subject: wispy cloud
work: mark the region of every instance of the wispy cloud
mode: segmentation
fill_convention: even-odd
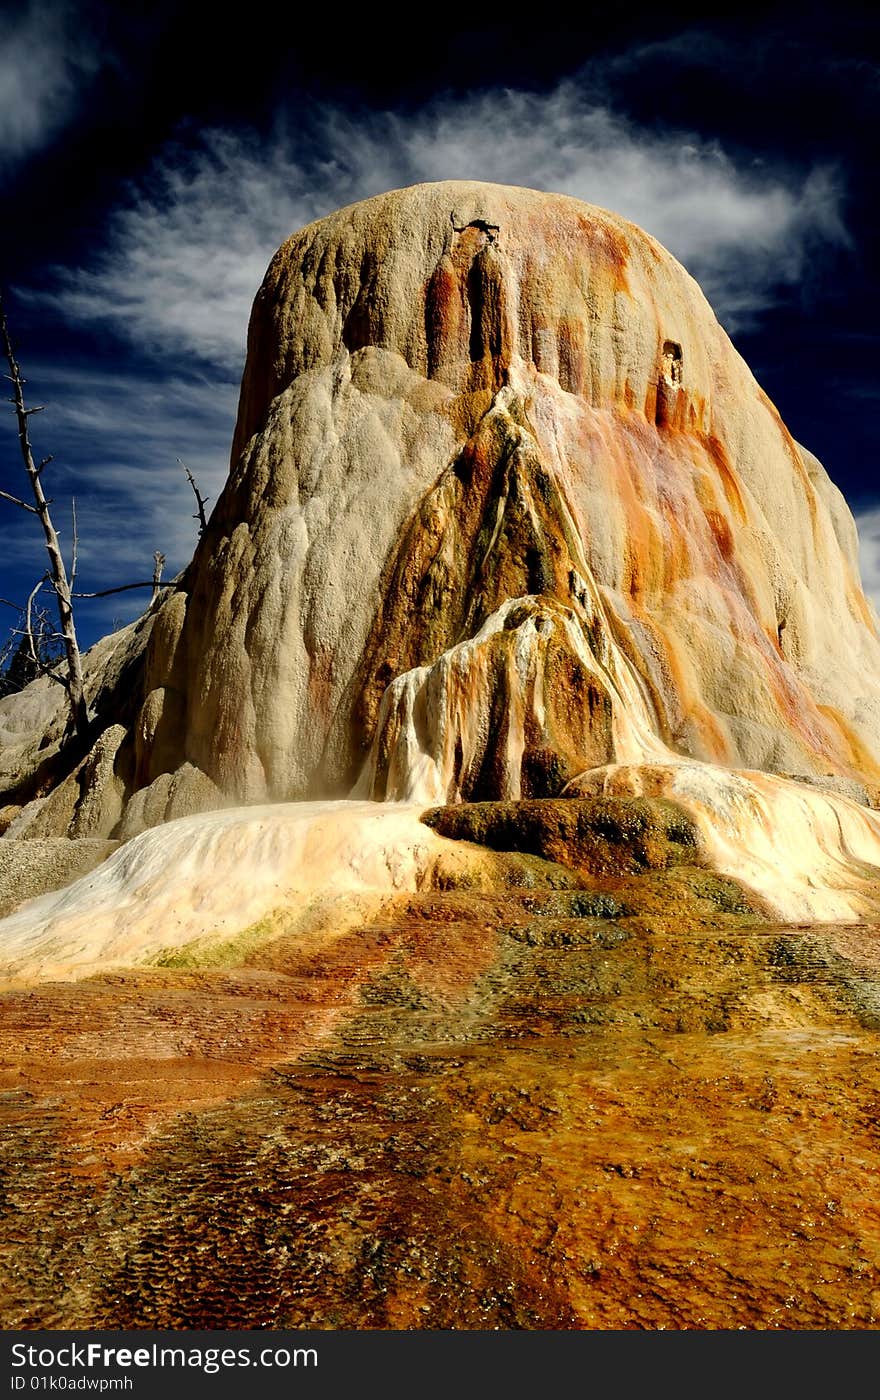
[[[572,80],[543,95],[511,91],[484,95],[468,104],[444,104],[430,110],[415,124],[388,117],[386,131],[363,130],[353,123],[333,126],[336,140],[362,168],[374,164],[379,180],[392,174],[403,154],[403,170],[412,179],[444,179],[445,173],[482,178],[559,190],[624,215],[654,235],[695,274],[721,317],[732,327],[756,316],[775,300],[779,285],[799,280],[811,249],[847,241],[840,210],[842,191],[834,169],[819,166],[807,171],[768,168],[759,161],[735,160],[717,143],[687,132],[661,133],[638,126],[583,93]]]
[[[859,538],[859,561],[863,588],[880,613],[880,507],[854,514]]]
[[[33,426],[38,453],[56,451],[57,457],[45,474],[55,503],[53,513],[67,558],[71,542],[70,498],[76,497],[79,544],[79,586],[87,591],[151,578],[154,549],[166,554],[166,580],[180,570],[190,558],[197,538],[194,498],[177,459],[182,458],[193,471],[211,509],[226,477],[238,386],[226,378],[165,379],[136,368],[119,372],[39,362],[28,365],[28,384],[48,407]],[[19,602],[46,567],[45,552],[31,517],[10,507],[4,509],[2,573],[6,577],[0,592]],[[150,593],[132,592],[79,604],[80,627],[87,643],[108,629],[114,620],[127,621],[144,610]],[[5,437],[0,458],[13,481],[20,471],[14,433]]]
[[[7,7],[3,19],[3,34],[0,46],[0,170],[16,163],[47,143],[72,114],[82,85],[99,66],[100,56],[83,32],[83,16],[74,14],[71,6],[46,0],[31,0],[16,13]]]
[[[240,372],[249,308],[274,249],[319,206],[309,193],[306,173],[277,146],[262,150],[254,139],[223,131],[209,131],[190,152],[177,145],[165,149],[146,182],[128,191],[128,200],[109,223],[106,248],[93,265],[59,273],[58,292],[43,294],[41,299],[55,301],[61,314],[80,322],[103,321],[144,350],[187,355]]]
[[[113,372],[93,364],[29,364],[26,369],[39,399],[52,407],[39,421],[40,450],[59,452],[52,479],[62,526],[65,498],[76,489],[80,526],[80,579],[94,587],[149,575],[154,548],[167,553],[169,575],[186,563],[196,538],[188,487],[175,459],[187,459],[213,502],[225,477],[250,304],[274,249],[294,229],[342,204],[418,180],[473,178],[558,190],[618,211],[658,237],[701,282],[727,325],[735,328],[759,317],[785,285],[798,282],[807,260],[846,242],[839,181],[833,169],[788,170],[737,159],[710,140],[640,128],[611,108],[596,87],[570,81],[543,95],[519,91],[487,91],[467,101],[437,100],[415,112],[357,115],[328,107],[314,112],[307,128],[279,128],[269,142],[248,133],[216,129],[162,150],[148,178],[128,188],[88,265],[56,271],[48,290],[19,292],[45,304],[46,314],[86,326],[103,325],[132,346],[129,361]],[[27,517],[4,526],[4,570],[14,575],[19,594],[36,550]],[[124,595],[90,607],[90,636],[114,619],[136,615],[146,599]],[[875,566],[880,572],[880,525]]]
[[[338,206],[380,191],[424,180],[472,178],[558,190],[617,211],[647,229],[679,257],[702,284],[722,319],[733,330],[750,323],[777,298],[781,286],[796,283],[815,254],[846,243],[840,178],[832,167],[792,170],[734,158],[715,143],[689,133],[660,133],[633,125],[572,80],[545,94],[506,90],[478,94],[468,101],[437,100],[414,112],[353,115],[334,108],[315,111],[310,123],[261,143],[253,135],[212,129],[191,147],[171,146],[158,158],[149,180],[128,190],[125,202],[109,223],[104,250],[90,265],[58,272],[52,298],[59,313],[84,322],[105,322],[139,345],[161,353],[185,353],[238,371],[241,365],[249,306],[273,250],[294,228]]]

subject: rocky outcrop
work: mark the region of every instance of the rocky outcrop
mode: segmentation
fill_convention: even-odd
[[[25,836],[32,839],[50,837],[64,831],[73,839],[108,837],[117,826],[122,815],[126,781],[119,769],[119,757],[128,733],[122,725],[114,725],[103,731],[89,752],[68,777],[52,790],[48,796],[36,798],[26,805],[9,825],[5,834],[10,838]]]
[[[85,838],[73,840],[63,837],[17,841],[0,838],[0,917],[7,915],[25,901],[61,888],[97,867],[118,847],[118,841]]]
[[[275,257],[255,302],[230,477],[198,550],[166,644],[152,647],[140,727],[153,734],[154,694],[174,672],[179,721],[163,740],[163,765],[188,759],[240,802],[364,791],[433,800],[552,793],[579,767],[650,752],[652,735],[678,754],[730,765],[878,781],[880,651],[871,610],[859,588],[852,518],[817,461],[798,448],[685,271],[647,235],[617,217],[566,198],[500,187],[447,183],[394,192],[338,213],[296,234]],[[540,653],[548,653],[555,712],[543,723],[534,694]],[[550,640],[516,662],[510,631],[537,632],[539,617]],[[522,747],[524,767],[485,750],[482,736],[497,729],[489,748]],[[524,597],[534,620],[512,628],[506,604]],[[633,752],[631,726],[647,731]]]
[[[3,817],[13,837],[62,832],[127,836],[171,817],[225,804],[354,795],[424,802],[554,796],[582,772],[611,764],[696,762],[788,773],[870,794],[880,782],[880,648],[872,610],[859,587],[853,519],[819,463],[796,444],[721,328],[693,279],[651,237],[618,217],[563,196],[451,181],[394,192],[341,211],[296,233],[275,256],[254,304],[229,478],[187,571],[124,636],[100,644],[89,664],[96,747],[64,760],[59,701],[40,683],[0,707],[0,722],[14,738]]]
[[[179,693],[170,685],[144,690],[147,668],[156,668],[155,655],[167,656],[176,621],[185,613],[186,594],[176,589],[161,594],[140,620],[99,641],[84,658],[86,692],[93,717],[91,737],[73,741],[67,733],[67,706],[63,692],[47,678],[39,679],[19,694],[0,699],[0,780],[4,788],[0,806],[0,834],[10,839],[43,840],[65,835],[75,841],[92,838],[127,839],[152,826],[177,817],[230,805],[226,797],[204,773],[179,759]]]

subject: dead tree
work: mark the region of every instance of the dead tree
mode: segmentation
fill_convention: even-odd
[[[205,507],[209,499],[201,496],[195,477],[187,466],[178,457],[178,461],[185,473],[195,496],[198,510],[192,516],[198,523],[198,534],[200,538],[206,527]]]
[[[166,562],[166,555],[157,549],[153,554],[154,564],[154,570],[152,583],[153,593],[153,599],[155,599],[159,593],[162,573]]]
[[[0,597],[0,602],[18,613],[17,623],[11,629],[0,647],[0,698],[19,691],[63,660],[63,651],[59,645],[59,635],[53,625],[48,609],[31,605],[30,620],[27,609]]]
[[[70,569],[68,573],[50,511],[52,500],[45,495],[41,474],[53,459],[50,455],[36,463],[29,437],[29,418],[43,408],[26,406],[24,394],[25,382],[10,337],[3,298],[0,292],[0,336],[9,370],[7,377],[13,387],[12,402],[16,416],[21,454],[34,504],[0,488],[0,497],[38,517],[44,538],[50,565],[33,589],[24,607],[1,601],[17,608],[24,624],[13,631],[13,637],[21,639],[23,654],[36,674],[45,674],[62,686],[66,693],[69,707],[69,732],[83,738],[88,735],[90,725],[81,654],[77,638],[73,605],[73,599],[101,597],[135,588],[152,588],[154,599],[158,593],[165,558],[158,550],[154,556],[154,574],[151,581],[134,583],[92,593],[74,592],[77,564],[78,537],[75,501],[72,507],[72,548]],[[36,602],[40,591],[47,583],[52,589],[56,602],[60,631],[52,630],[45,612]],[[60,644],[63,656],[50,658],[47,649],[53,643]],[[7,657],[0,654],[0,667]]]
[[[84,686],[81,654],[76,633],[70,584],[57,533],[50,514],[50,501],[45,494],[41,478],[43,471],[53,458],[47,457],[36,463],[29,438],[29,417],[40,411],[39,407],[26,407],[24,395],[24,380],[11,343],[3,301],[0,295],[0,331],[13,389],[12,403],[16,414],[21,454],[35,504],[0,490],[0,496],[39,518],[50,563],[48,576],[56,597],[60,630],[63,640],[66,663],[64,671],[52,670],[53,677],[65,688],[70,710],[70,727],[78,736],[85,736],[89,728],[89,718]]]

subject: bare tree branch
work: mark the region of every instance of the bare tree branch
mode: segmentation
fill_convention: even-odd
[[[187,477],[195,496],[197,504],[197,512],[192,515],[199,523],[199,538],[206,528],[205,506],[210,498],[202,497],[195,479],[191,471],[181,459],[177,458]]]
[[[32,609],[34,600],[46,580],[46,575],[43,575],[33,589],[27,600],[25,615],[25,625],[31,659],[34,665],[39,665],[35,647],[32,628]]]
[[[75,498],[72,498],[71,504],[72,524],[72,550],[69,583],[69,588],[72,595],[77,569],[77,555],[78,545],[77,522]]]
[[[115,594],[135,589],[146,588],[154,589],[155,584],[153,579],[148,582],[137,582],[110,588],[93,592],[75,592],[71,596],[77,599],[89,599],[106,597]]]
[[[26,407],[24,397],[24,380],[15,355],[8,328],[4,302],[0,295],[0,334],[14,392],[12,400],[16,414],[21,455],[35,501],[35,507],[27,507],[39,516],[50,561],[50,576],[57,601],[60,629],[64,636],[67,670],[66,687],[70,708],[70,724],[74,732],[84,736],[89,730],[88,706],[86,701],[80,649],[77,638],[71,598],[71,591],[57,534],[49,510],[50,503],[44,494],[40,474],[42,468],[35,463],[29,437],[28,420],[32,413],[40,410]]]
[[[62,686],[70,696],[70,684],[69,679],[49,665],[39,653],[39,649],[34,638],[32,614],[34,601],[44,584],[51,578],[48,572],[38,581],[28,598],[25,611],[25,628],[23,634],[27,639],[30,659],[37,671],[48,676]],[[46,615],[41,609],[41,615],[44,619]],[[56,636],[60,634],[51,634]]]
[[[37,634],[41,641],[63,641],[63,634],[52,630],[42,625],[44,619],[46,615],[41,609],[37,614],[38,627]],[[26,628],[20,628],[16,627],[11,630],[9,635],[13,637],[26,638],[27,634]]]
[[[0,497],[7,500],[25,510],[35,514],[39,513],[35,507],[30,505],[21,499],[0,489]]]

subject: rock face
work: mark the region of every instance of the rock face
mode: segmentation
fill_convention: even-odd
[[[347,794],[357,781],[374,796],[437,800],[553,794],[574,774],[600,763],[656,756],[655,737],[679,753],[732,766],[880,779],[880,652],[873,617],[859,587],[854,526],[843,501],[816,460],[799,448],[720,327],[695,282],[655,241],[622,219],[570,199],[523,190],[454,182],[408,188],[341,211],[295,235],[275,257],[255,302],[229,481],[193,563],[186,600],[178,593],[154,632],[141,719],[142,776],[186,758],[239,801]]]
[[[35,839],[16,841],[0,838],[0,918],[24,901],[62,887],[100,865],[117,848],[118,842],[91,838],[68,839],[60,836],[45,840]],[[4,963],[10,955],[10,947],[4,945]]]
[[[121,835],[200,806],[351,795],[425,802],[555,796],[584,771],[607,765],[699,761],[868,785],[880,783],[880,650],[873,612],[859,586],[855,529],[844,501],[817,461],[795,443],[686,271],[648,235],[616,216],[566,197],[461,181],[397,190],[341,211],[296,233],[274,257],[254,305],[229,479],[186,575],[109,659],[114,681],[98,670],[101,723],[125,728],[86,757],[51,809],[16,811],[51,788],[51,777],[11,794],[9,817],[43,836],[78,822],[76,834]],[[101,796],[86,803],[81,774],[101,776]]]

